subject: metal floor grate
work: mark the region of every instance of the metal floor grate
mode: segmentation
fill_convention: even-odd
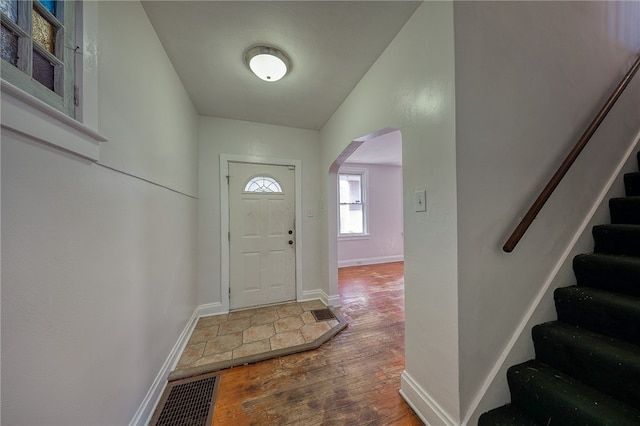
[[[219,380],[219,373],[208,374],[175,381],[168,383],[149,426],[207,426],[212,424],[213,413]]]
[[[320,309],[318,310],[313,310],[311,311],[316,321],[323,321],[328,320],[337,319],[333,313],[330,309]]]

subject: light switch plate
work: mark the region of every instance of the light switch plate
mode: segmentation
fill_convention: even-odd
[[[415,193],[414,203],[415,211],[418,212],[425,212],[427,211],[426,200],[426,190],[417,190]]]

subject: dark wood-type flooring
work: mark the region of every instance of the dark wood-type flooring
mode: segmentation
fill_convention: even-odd
[[[317,350],[292,355],[222,371],[214,417],[214,426],[237,425],[396,425],[409,426],[423,424],[399,394],[400,375],[404,367],[404,285],[403,262],[342,268],[339,272],[339,290],[342,306],[338,311],[349,324],[347,328]]]

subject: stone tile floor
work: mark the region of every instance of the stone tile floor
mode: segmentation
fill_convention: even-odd
[[[338,324],[338,320],[317,321],[310,311],[327,308],[320,300],[303,302],[294,302],[232,312],[225,314],[200,318],[176,366],[176,370],[180,370],[228,361],[301,345],[312,342],[325,334]]]

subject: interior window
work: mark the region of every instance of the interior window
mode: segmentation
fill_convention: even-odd
[[[339,233],[342,235],[356,235],[365,233],[365,217],[364,200],[363,175],[358,173],[339,173]]]
[[[76,41],[76,2],[69,0],[44,1],[40,0],[0,0],[1,32],[1,45],[0,54],[2,61],[2,78],[12,84],[72,117],[75,117],[75,56],[78,52]]]

